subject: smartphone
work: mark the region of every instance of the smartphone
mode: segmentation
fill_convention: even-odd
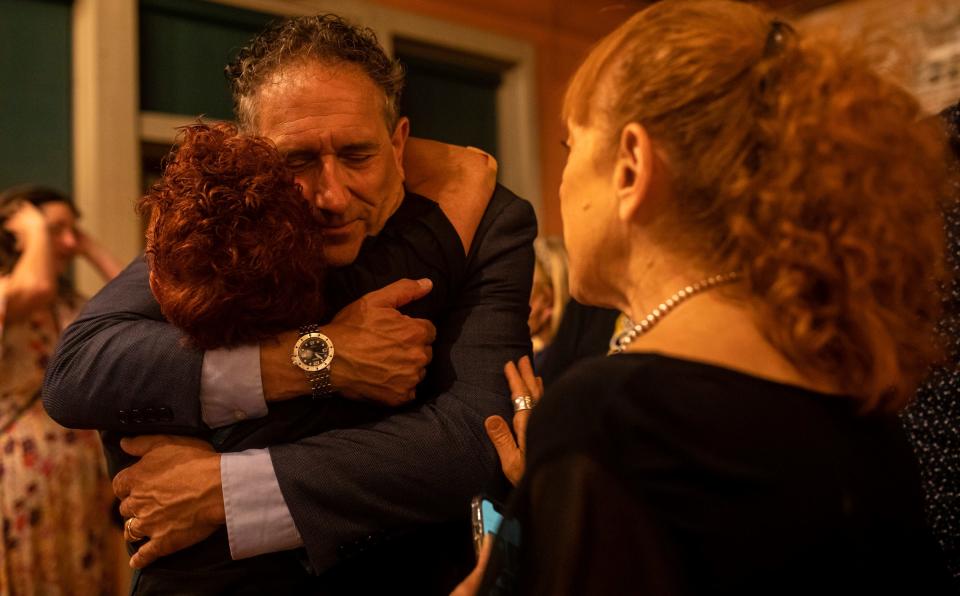
[[[503,520],[503,507],[495,501],[483,496],[475,496],[471,502],[471,515],[475,553],[479,556],[485,537],[488,533],[501,536],[507,544],[514,547],[519,545],[520,534],[518,521],[514,519]]]

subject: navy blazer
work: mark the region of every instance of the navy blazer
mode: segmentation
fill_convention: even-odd
[[[394,591],[442,570],[444,554],[464,551],[445,542],[452,534],[434,529],[453,522],[468,542],[466,519],[471,496],[497,483],[500,465],[483,429],[483,419],[491,414],[510,415],[509,392],[502,374],[503,364],[530,352],[527,322],[536,221],[530,204],[498,185],[479,226],[459,279],[451,284],[445,310],[436,319],[438,333],[425,391],[420,386],[415,404],[392,410],[345,400],[314,401],[303,399],[271,405],[268,417],[212,433],[201,419],[199,396],[203,353],[183,346],[180,330],[165,321],[149,289],[146,265],[137,262],[95,296],[65,334],[48,368],[43,397],[49,415],[66,427],[103,429],[106,444],[116,460],[119,435],[162,433],[187,434],[210,438],[218,449],[229,452],[268,445],[282,493],[306,546],[305,567],[332,582],[310,585],[329,594],[373,579],[365,560],[395,568],[381,577]],[[202,543],[156,562],[146,571],[171,574],[183,589],[200,574],[235,574],[238,582],[250,582],[248,570],[287,565],[296,551],[230,562],[225,527]],[[342,304],[384,285],[379,276],[343,288]],[[462,566],[436,586],[440,591],[462,571]]]

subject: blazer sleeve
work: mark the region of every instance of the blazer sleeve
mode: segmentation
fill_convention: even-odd
[[[431,375],[438,375],[445,388],[438,396],[357,427],[334,430],[293,443],[272,446],[269,450],[283,495],[304,542],[313,568],[320,573],[338,563],[344,546],[356,544],[372,545],[418,525],[466,517],[470,498],[499,478],[499,463],[482,425],[489,414],[511,415],[508,387],[502,373],[504,363],[531,352],[527,322],[534,261],[532,243],[537,231],[532,206],[499,186],[482,220],[468,260],[464,283],[456,302],[439,329]]]
[[[141,256],[92,298],[78,317],[64,332],[59,345],[48,365],[42,395],[45,408],[54,420],[69,428],[88,428],[138,434],[153,433],[196,434],[210,431],[202,420],[199,399],[203,353],[185,346],[180,331],[164,319],[149,287],[147,264]]]

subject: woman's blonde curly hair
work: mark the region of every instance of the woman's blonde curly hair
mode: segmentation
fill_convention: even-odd
[[[864,410],[899,408],[907,402],[929,363],[940,356],[932,331],[940,313],[939,284],[944,280],[942,209],[949,192],[944,136],[933,121],[926,120],[912,95],[874,73],[856,51],[831,42],[807,39],[757,7],[725,0],[665,0],[638,13],[599,44],[573,78],[565,100],[564,118],[576,124],[597,126],[608,133],[611,153],[625,124],[637,122],[644,126],[674,175],[675,209],[655,232],[666,245],[698,258],[707,271],[741,271],[740,288],[755,305],[759,324],[770,342],[806,375],[825,380],[862,401]]]

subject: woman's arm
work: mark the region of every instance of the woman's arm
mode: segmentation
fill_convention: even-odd
[[[5,228],[14,234],[21,249],[21,255],[9,275],[3,277],[3,286],[6,302],[6,322],[12,322],[21,320],[38,308],[50,305],[56,294],[56,275],[53,257],[53,252],[46,221],[40,211],[30,203],[24,202],[19,208],[6,222]]]
[[[475,148],[456,146],[424,139],[410,138],[407,142],[404,152],[405,185],[408,190],[436,201],[455,228],[464,246],[465,253],[469,252],[474,235],[495,188],[498,164],[493,157]]]
[[[87,260],[101,276],[105,282],[114,279],[123,269],[123,265],[100,243],[94,238],[78,227],[76,233],[78,244],[78,254]]]

